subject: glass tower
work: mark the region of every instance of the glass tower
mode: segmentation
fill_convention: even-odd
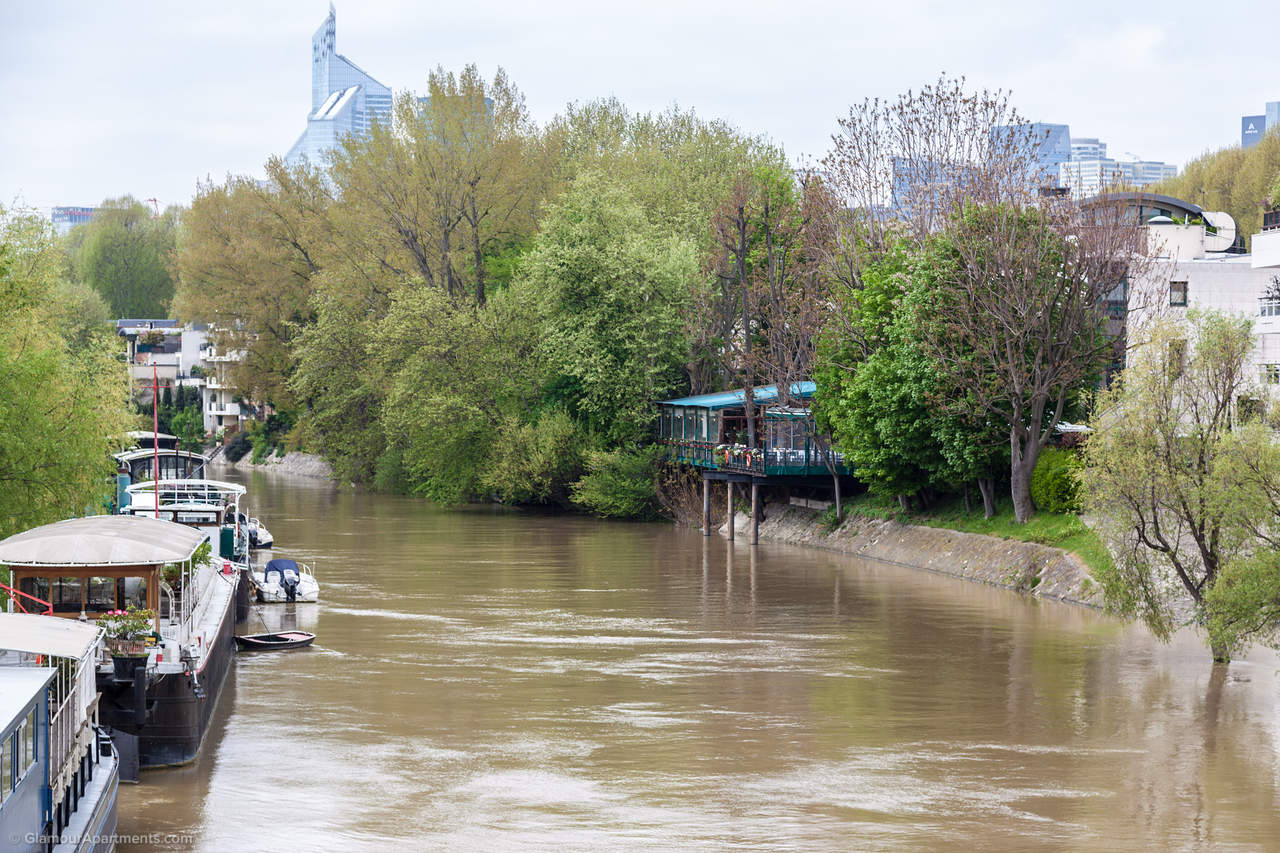
[[[307,119],[307,127],[285,157],[286,162],[293,165],[305,159],[315,164],[323,164],[327,152],[338,146],[343,137],[351,134],[364,135],[375,121],[390,121],[392,106],[392,90],[373,78],[348,59],[336,52],[336,12],[331,3],[328,16],[315,33],[312,40],[312,86],[311,109]]]

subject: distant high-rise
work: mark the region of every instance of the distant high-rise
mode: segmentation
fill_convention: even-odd
[[[337,147],[343,137],[350,134],[364,135],[375,121],[389,121],[392,107],[392,90],[373,78],[344,56],[336,53],[336,12],[331,3],[328,16],[312,38],[312,104],[305,130],[286,155],[286,162],[294,164],[306,159],[316,164],[323,164],[325,153]]]
[[[88,223],[96,211],[96,207],[78,206],[57,206],[52,208],[51,219],[54,227],[59,234],[66,234],[77,225]]]
[[[1265,106],[1265,113],[1260,115],[1242,116],[1241,121],[1241,147],[1246,148],[1251,147],[1257,143],[1267,131],[1280,125],[1280,101],[1275,102],[1267,102]]]

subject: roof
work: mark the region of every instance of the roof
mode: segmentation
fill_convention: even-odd
[[[96,645],[103,630],[93,623],[87,623],[61,617],[32,614],[0,613],[0,648],[36,654],[43,654],[78,659]]]
[[[151,458],[155,456],[176,456],[207,461],[206,457],[197,452],[162,447],[158,449],[148,447],[115,454],[114,458],[118,461],[129,462],[144,458]],[[162,434],[161,438],[168,438]]]
[[[48,667],[0,667],[0,732],[20,717],[32,700],[44,692],[48,683],[58,671],[54,668]]]
[[[1204,213],[1204,209],[1195,203],[1174,197],[1145,191],[1123,191],[1102,193],[1082,200],[1081,204],[1086,207],[1090,206],[1123,203],[1132,203],[1151,206],[1158,205],[1175,209],[1179,209],[1192,214],[1200,215]]]
[[[727,391],[662,401],[659,405],[705,408],[713,410],[740,407],[745,404],[745,394],[742,389]],[[753,391],[754,402],[763,404],[776,402],[778,398],[777,385],[757,386]],[[803,399],[811,398],[816,391],[816,383],[812,381],[796,382],[791,385],[791,395]]]
[[[178,562],[188,560],[205,537],[200,531],[180,524],[152,518],[121,515],[102,515],[71,519],[31,529],[0,541],[0,565],[33,567],[48,566],[70,567],[129,566]]]

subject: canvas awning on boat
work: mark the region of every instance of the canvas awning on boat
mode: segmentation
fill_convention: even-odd
[[[0,613],[0,649],[78,659],[96,645],[102,630],[93,623],[83,623],[75,620],[36,614]]]
[[[62,567],[128,566],[181,562],[189,559],[205,538],[202,532],[187,526],[159,519],[125,515],[104,515],[71,519],[42,526],[13,535],[0,542],[0,565],[23,567],[57,566]]]

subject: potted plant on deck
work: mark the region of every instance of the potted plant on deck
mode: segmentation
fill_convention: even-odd
[[[137,668],[145,666],[148,655],[146,641],[153,631],[154,612],[149,609],[141,609],[130,606],[125,610],[112,610],[98,620],[98,625],[104,629],[107,648],[112,655],[116,678],[121,679],[132,679]]]

